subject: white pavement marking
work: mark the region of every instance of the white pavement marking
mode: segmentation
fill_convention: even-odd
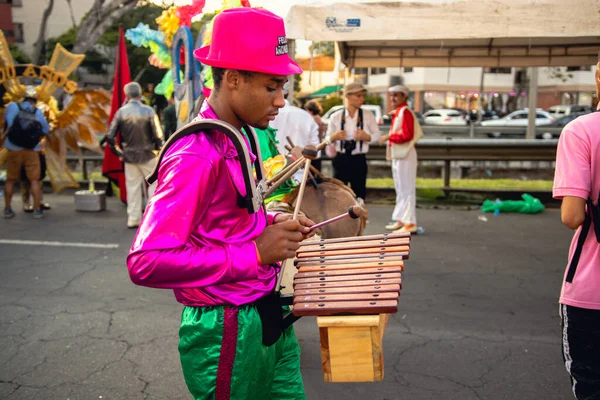
[[[107,249],[115,249],[120,246],[117,244],[82,243],[70,242],[46,241],[17,240],[0,239],[0,244],[30,245],[43,246],[68,247],[96,248]]]

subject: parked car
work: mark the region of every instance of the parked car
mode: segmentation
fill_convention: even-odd
[[[567,116],[574,113],[588,113],[593,111],[591,107],[586,105],[558,105],[550,107],[546,110],[556,121],[562,117]]]
[[[482,121],[480,125],[486,127],[528,127],[528,109],[524,109],[513,112],[502,118]],[[548,125],[554,122],[554,118],[547,112],[537,108],[535,123],[536,126]],[[487,134],[490,137],[498,138],[507,134],[500,132],[492,132]],[[525,135],[525,130],[518,133],[511,133],[510,135]]]
[[[416,111],[413,111],[414,114],[417,120],[422,127],[425,123],[423,117],[421,113]],[[390,125],[391,125],[391,121],[392,119],[391,114],[384,114],[383,117],[383,124]],[[393,115],[393,110],[392,113]]]
[[[575,112],[563,117],[558,119],[552,123],[543,127],[546,128],[555,128],[555,129],[540,133],[536,134],[536,138],[541,139],[551,139],[559,137],[562,129],[570,122],[582,115],[588,114],[590,112]]]
[[[422,115],[425,125],[434,125],[457,126],[465,126],[468,122],[466,117],[467,113],[463,111],[452,109],[435,109],[427,112]]]
[[[377,105],[366,104],[361,107],[363,110],[367,110],[373,113],[375,117],[378,125],[383,123],[383,115],[381,106]],[[321,118],[323,122],[327,124],[332,114],[344,108],[343,104],[333,107],[326,112]]]

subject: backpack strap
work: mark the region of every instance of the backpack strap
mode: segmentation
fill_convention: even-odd
[[[583,224],[579,235],[574,253],[568,268],[567,274],[565,278],[565,282],[571,283],[575,274],[585,242],[589,233],[590,228],[593,222],[597,241],[600,243],[600,203],[594,207],[590,196],[586,202],[587,207]]]
[[[244,183],[246,191],[244,196],[238,191],[240,207],[248,209],[249,213],[254,213],[260,210],[263,203],[263,190],[267,185],[263,178],[264,173],[255,133],[248,127],[243,128],[248,132],[252,132],[248,136],[253,138],[249,141],[253,151],[258,151],[257,157],[254,164],[259,179],[258,188],[254,181],[252,165],[250,159],[247,147],[242,136],[238,130],[228,123],[218,120],[202,120],[189,123],[171,135],[161,150],[158,157],[156,165],[153,171],[146,179],[148,184],[152,184],[158,179],[158,175],[161,162],[169,148],[178,140],[192,134],[203,131],[211,131],[215,130],[224,134],[231,140],[235,147],[239,157],[240,163],[244,177]]]

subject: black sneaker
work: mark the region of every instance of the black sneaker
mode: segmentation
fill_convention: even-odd
[[[10,219],[14,217],[15,215],[14,211],[11,209],[5,209],[4,212],[4,219]]]

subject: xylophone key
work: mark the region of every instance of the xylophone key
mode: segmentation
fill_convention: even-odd
[[[410,238],[401,238],[388,241],[377,241],[377,240],[347,243],[321,244],[318,243],[314,244],[308,244],[299,248],[296,253],[301,253],[310,251],[331,250],[356,249],[362,248],[383,247],[387,248],[397,246],[410,246]]]
[[[329,269],[341,269],[345,266],[350,269],[357,268],[375,268],[389,266],[395,266],[402,267],[404,266],[404,262],[403,258],[398,258],[394,257],[390,259],[368,258],[363,259],[335,260],[307,261],[297,262],[296,265],[297,269],[312,267],[327,269],[327,267],[332,267]],[[342,264],[342,268],[338,267]]]
[[[401,272],[395,273],[371,273],[358,275],[324,276],[317,277],[299,278],[294,278],[294,285],[300,284],[313,283],[325,283],[340,282],[357,281],[375,279],[401,279]]]
[[[391,259],[401,259],[403,260],[408,259],[409,251],[404,251],[400,252],[379,252],[367,254],[351,254],[331,255],[311,257],[297,258],[294,263],[297,265],[302,262],[318,262],[346,260],[367,261]]]
[[[303,272],[299,272],[295,275],[295,279],[307,278],[320,277],[343,276],[352,275],[359,275],[378,273],[378,274],[385,273],[398,273],[402,272],[403,268],[398,266],[386,266],[388,267],[368,268],[357,268],[349,270],[348,269],[342,270],[323,271]]]
[[[397,312],[398,300],[387,300],[377,301],[373,300],[371,301],[343,301],[323,302],[299,303],[294,306],[293,313],[296,316],[321,316],[341,314],[388,314]]]
[[[294,299],[294,306],[298,303],[320,302],[341,301],[364,301],[375,300],[379,301],[384,300],[397,300],[399,296],[399,292],[375,292],[373,293],[363,293],[341,294],[333,294],[329,295],[325,294],[317,294],[301,296],[296,296]]]
[[[395,292],[399,294],[401,288],[401,284],[388,284],[386,285],[361,286],[349,287],[327,288],[308,289],[304,289],[296,290],[295,293],[296,296],[301,296],[331,294],[353,294],[368,293]]]
[[[353,242],[357,242],[373,240],[386,241],[393,239],[400,238],[410,238],[412,234],[408,233],[400,233],[398,234],[388,233],[383,234],[364,236],[347,237],[330,239],[323,239],[319,241],[313,241],[301,243],[300,247],[318,244],[344,243]]]
[[[404,245],[399,246],[383,247],[374,247],[357,249],[357,248],[352,249],[330,250],[311,251],[303,252],[298,252],[296,257],[300,260],[304,258],[315,257],[340,256],[362,255],[371,254],[376,254],[396,252],[398,253],[409,252],[411,247]]]
[[[353,281],[329,282],[320,282],[298,283],[294,283],[294,294],[298,290],[307,289],[311,289],[343,287],[350,288],[348,287],[363,286],[373,286],[394,284],[401,285],[401,277],[396,278],[382,279],[381,278],[369,279]]]

